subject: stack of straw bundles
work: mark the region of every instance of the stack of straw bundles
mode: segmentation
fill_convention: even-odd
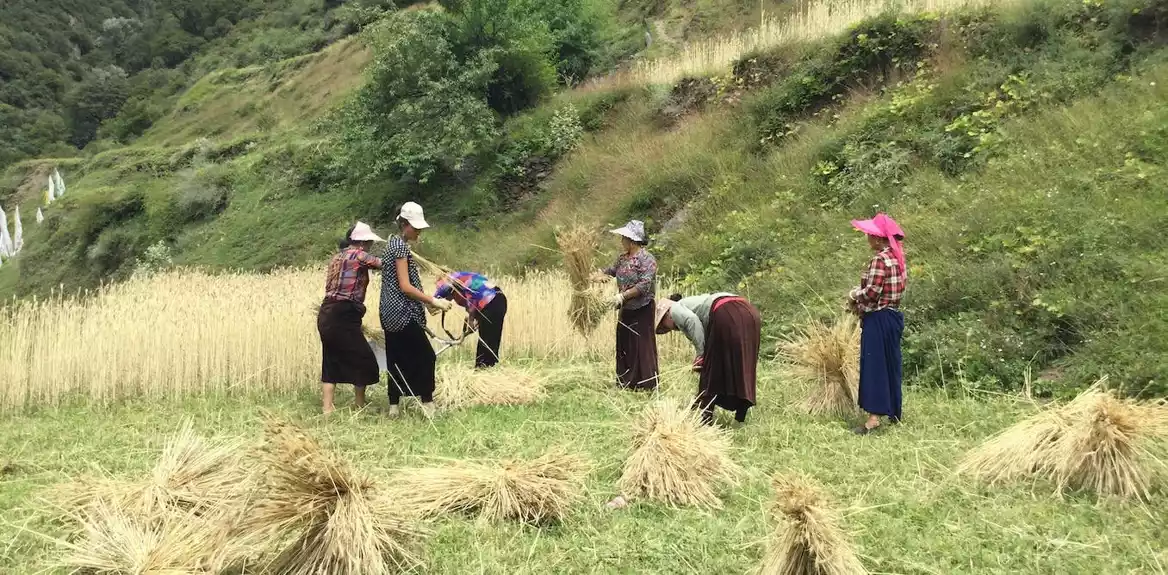
[[[625,464],[618,486],[624,494],[635,497],[642,496],[676,505],[691,505],[720,508],[721,502],[718,493],[721,487],[735,484],[742,470],[731,458],[731,441],[727,432],[717,427],[703,424],[699,411],[688,408],[688,404],[667,400],[658,400],[648,405],[632,424],[633,449]]]
[[[238,441],[210,441],[196,434],[188,421],[168,442],[154,468],[148,476],[135,480],[100,479],[76,482],[56,489],[53,500],[63,508],[63,518],[79,538],[61,542],[68,552],[61,565],[82,572],[121,573],[218,573],[231,568],[241,568],[252,554],[254,540],[239,528],[253,485],[253,468],[246,463],[245,448]]]
[[[564,259],[564,264],[573,292],[570,305],[570,318],[575,328],[583,335],[589,335],[611,309],[602,291],[592,284],[591,276],[596,269],[595,258],[599,242],[597,235],[592,229],[579,225],[563,230],[559,230],[556,235],[557,243]]]
[[[444,409],[453,410],[482,405],[520,405],[534,403],[544,396],[544,379],[533,368],[522,368],[500,364],[488,370],[478,370],[462,365],[451,366],[446,364],[440,370],[441,384],[435,392],[435,401]]]
[[[327,452],[301,429],[288,423],[270,419],[266,425],[266,443],[263,453],[263,484],[255,506],[244,524],[249,532],[262,536],[264,551],[273,555],[269,571],[286,575],[316,575],[322,573],[341,575],[387,575],[411,570],[422,564],[417,545],[425,533],[412,518],[399,511],[400,507],[371,476],[353,469],[337,455]]]
[[[393,482],[398,493],[395,499],[402,506],[427,516],[449,513],[471,513],[486,521],[513,520],[533,524],[540,524],[559,521],[566,517],[571,507],[583,497],[583,481],[590,467],[583,458],[561,451],[552,451],[534,460],[476,461],[456,461],[442,467],[406,469],[401,471]]]
[[[1164,401],[1144,402],[1120,398],[1113,392],[1105,389],[1106,376],[1068,404],[1049,407],[1003,431],[966,455],[957,470],[992,484],[1023,479],[1045,479],[1053,482],[1059,492],[1070,490],[1087,490],[1101,495],[1148,500],[1154,488],[1168,484],[1168,408]]]
[[[820,489],[804,479],[796,477],[776,476],[773,481],[775,496],[774,509],[782,525],[773,533],[759,575],[862,575],[867,572],[856,556],[851,542],[840,526],[840,515],[827,501]]]
[[[794,337],[780,344],[780,352],[789,365],[794,376],[811,384],[809,393],[802,406],[811,414],[847,416],[855,414],[857,410],[860,332],[858,323],[854,317],[840,317],[830,326],[817,321],[808,322]]]

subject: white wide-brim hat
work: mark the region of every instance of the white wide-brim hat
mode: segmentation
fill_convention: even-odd
[[[622,236],[639,243],[644,243],[646,236],[643,222],[639,220],[631,220],[623,227],[609,231],[612,233]]]
[[[675,302],[668,299],[656,301],[654,316],[654,330],[659,329],[662,321],[666,315],[670,313]]]
[[[423,208],[418,204],[414,202],[408,202],[403,205],[399,214],[399,218],[404,219],[413,227],[420,230],[430,227],[424,217]]]
[[[354,241],[367,241],[384,242],[385,240],[373,232],[369,225],[358,221],[354,227],[352,232],[349,237],[349,240]]]

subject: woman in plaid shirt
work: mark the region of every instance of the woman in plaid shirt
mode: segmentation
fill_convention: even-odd
[[[340,250],[330,261],[326,277],[325,296],[318,312],[318,329],[322,344],[322,388],[323,410],[326,414],[334,411],[335,384],[350,384],[354,386],[356,407],[360,409],[366,405],[365,388],[378,382],[380,374],[377,360],[362,331],[362,320],[366,312],[364,302],[371,269],[381,269],[382,263],[380,259],[367,253],[373,243],[383,241],[365,223],[357,222],[340,243]]]
[[[866,234],[870,247],[876,252],[862,278],[859,286],[850,291],[847,304],[850,310],[861,318],[861,337],[859,405],[869,416],[865,423],[854,430],[856,434],[863,435],[870,433],[881,425],[879,416],[887,416],[891,423],[899,423],[902,415],[902,365],[901,342],[905,322],[899,308],[906,286],[907,270],[901,242],[904,238],[904,232],[897,223],[885,214],[881,213],[871,220],[852,220],[852,226]]]

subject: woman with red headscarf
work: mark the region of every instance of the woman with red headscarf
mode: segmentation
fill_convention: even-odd
[[[901,242],[905,236],[898,224],[882,212],[872,220],[852,220],[853,227],[867,235],[869,245],[875,253],[858,287],[851,290],[848,299],[849,309],[861,318],[861,343],[860,358],[859,405],[868,415],[867,421],[853,431],[864,436],[881,426],[880,416],[888,416],[890,423],[898,423],[902,415],[902,365],[901,342],[905,322],[899,308],[906,286],[907,270]]]

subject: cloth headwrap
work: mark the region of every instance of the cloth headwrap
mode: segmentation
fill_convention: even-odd
[[[887,239],[895,257],[906,275],[908,270],[901,242],[904,237],[904,232],[894,220],[883,213],[878,213],[874,218],[867,220],[852,220],[853,227],[866,234]]]

